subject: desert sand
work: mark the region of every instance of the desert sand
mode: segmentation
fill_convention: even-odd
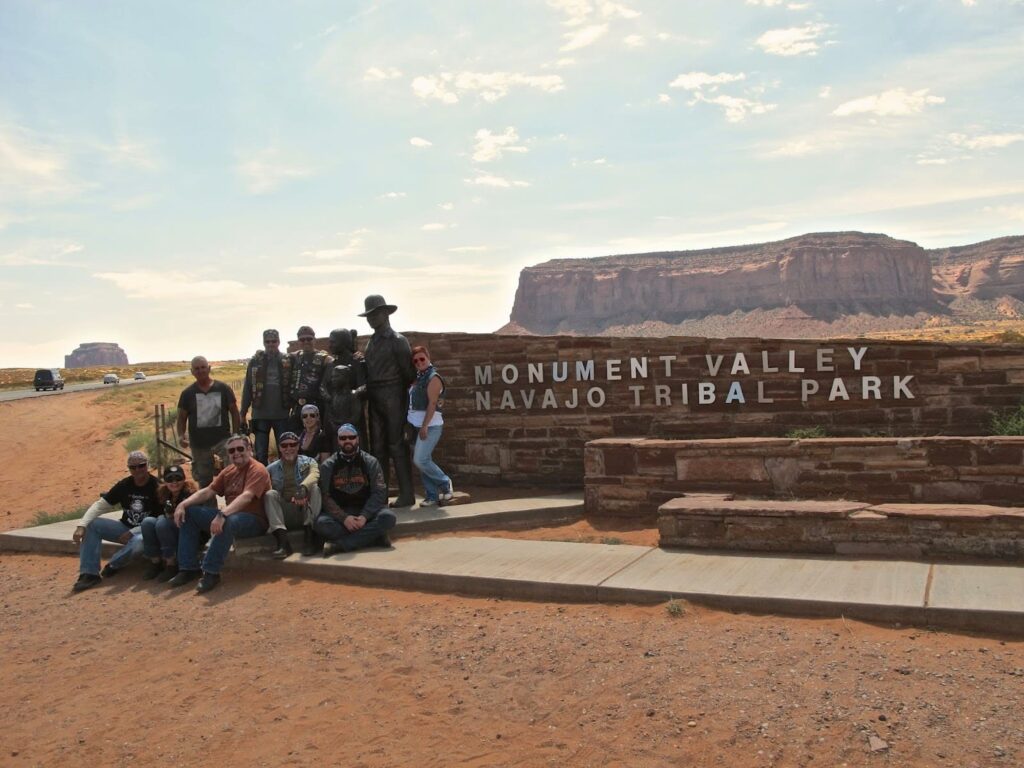
[[[946,633],[841,620],[814,620],[731,614],[684,603],[677,617],[661,606],[551,604],[383,590],[227,571],[222,587],[206,597],[143,582],[134,568],[79,596],[69,592],[78,570],[75,557],[0,554],[0,716],[4,724],[0,765],[349,766],[872,766],[1015,766],[1024,763],[1024,644],[1013,638]],[[94,393],[72,394],[0,404],[1,530],[25,525],[37,509],[67,510],[87,503],[123,473],[124,449],[109,438],[112,426],[132,417]],[[650,543],[652,531],[618,531],[585,523],[515,535]]]

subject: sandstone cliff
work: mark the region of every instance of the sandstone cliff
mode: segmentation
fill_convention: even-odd
[[[979,299],[997,299],[1003,297],[1024,299],[1024,235],[995,239],[975,244],[929,251],[934,269],[935,289],[938,293],[952,297],[969,297]]]
[[[782,310],[783,317],[799,316],[826,322],[849,315],[879,316],[929,313],[943,310],[933,287],[932,265],[928,252],[915,244],[878,234],[848,232],[805,235],[777,242],[704,250],[642,254],[586,259],[555,260],[523,270],[509,324],[502,332],[553,333],[614,333],[643,324],[658,324],[669,327],[711,317]]]
[[[95,366],[128,366],[129,362],[126,354],[116,343],[96,342],[82,343],[70,354],[65,356],[64,368],[79,368]]]

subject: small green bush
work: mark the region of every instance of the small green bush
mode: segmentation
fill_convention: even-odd
[[[676,618],[684,615],[685,611],[682,603],[672,598],[666,604],[666,611],[669,616]]]
[[[618,537],[603,537],[600,539],[600,543],[608,545],[619,545],[623,544],[623,540]]]
[[[86,505],[73,510],[61,512],[53,512],[37,511],[34,515],[31,521],[31,526],[39,526],[81,518],[88,508]]]
[[[818,426],[806,427],[792,429],[783,436],[790,439],[809,439],[824,438],[828,436],[824,427]]]
[[[1024,404],[1014,410],[1004,413],[993,413],[990,423],[991,430],[994,435],[1015,436],[1019,436],[1024,435]]]

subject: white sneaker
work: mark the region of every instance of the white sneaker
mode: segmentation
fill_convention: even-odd
[[[439,494],[439,500],[442,502],[447,502],[452,500],[454,496],[454,487],[453,482],[450,481],[447,491]]]
[[[423,499],[419,505],[420,508],[429,507],[433,507],[438,506],[438,500],[430,499]]]

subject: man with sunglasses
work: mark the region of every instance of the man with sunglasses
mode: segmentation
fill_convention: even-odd
[[[287,559],[293,552],[287,531],[291,529],[305,529],[303,554],[307,556],[313,554],[313,524],[321,508],[321,496],[319,486],[319,466],[317,460],[299,453],[299,436],[289,431],[281,435],[278,445],[281,457],[267,466],[272,488],[264,495],[264,509],[268,519],[270,532],[276,539],[278,547],[271,555],[276,559]]]
[[[325,351],[315,349],[316,336],[312,328],[305,324],[297,330],[298,350],[290,354],[291,367],[290,397],[292,404],[292,421],[294,430],[301,428],[300,417],[302,409],[307,404],[319,405],[319,394],[324,374],[327,367],[328,355]]]
[[[262,498],[271,487],[270,477],[266,467],[254,460],[248,436],[236,434],[227,439],[226,450],[231,464],[220,472],[210,486],[199,490],[178,504],[174,514],[174,522],[180,529],[178,545],[178,574],[167,583],[172,587],[179,587],[199,578],[197,593],[204,593],[214,589],[220,583],[220,573],[234,539],[260,536],[266,532],[268,524]],[[212,536],[200,571],[197,553],[201,531],[208,531]],[[223,495],[228,503],[223,510],[216,508],[217,495]]]
[[[141,451],[133,451],[128,456],[127,464],[130,475],[118,482],[89,507],[73,534],[73,541],[80,545],[80,576],[71,589],[76,593],[89,589],[101,583],[103,577],[112,577],[143,549],[142,522],[146,517],[158,515],[157,480],[149,471],[148,457]],[[123,545],[114,555],[101,572],[99,567],[103,540],[117,542]],[[123,512],[119,520],[100,516],[113,512],[118,504]]]
[[[346,552],[372,545],[391,547],[388,531],[396,524],[395,514],[387,507],[387,489],[380,463],[370,454],[360,450],[358,432],[353,424],[342,424],[337,433],[339,449],[322,464],[320,481],[323,509],[314,523],[314,531],[328,542],[323,550],[325,558],[336,552]]]
[[[282,433],[291,429],[291,374],[292,358],[280,351],[280,333],[275,329],[268,329],[263,332],[263,349],[256,352],[248,362],[244,383],[241,408],[241,418],[244,425],[251,406],[252,412],[251,426],[255,443],[255,458],[263,465],[268,464],[270,433],[272,429],[278,442]]]

